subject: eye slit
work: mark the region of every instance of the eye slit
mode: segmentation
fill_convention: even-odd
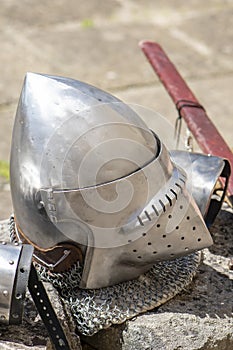
[[[164,212],[166,211],[166,208],[163,202],[161,201],[163,200],[159,200],[159,202]]]
[[[185,185],[185,180],[184,179],[180,177],[179,180],[183,182]]]
[[[168,200],[170,206],[172,206],[172,200],[171,199],[167,194],[166,197]]]
[[[170,192],[173,193],[173,194],[177,200],[177,193],[172,189],[170,189]]]
[[[155,207],[156,206],[152,205],[152,208],[157,216],[159,216],[159,212],[158,211]]]
[[[149,221],[151,221],[151,218],[148,212],[146,211],[144,211],[145,214]]]
[[[144,226],[144,224],[141,218],[139,217],[141,216],[137,216],[139,222],[141,226]]]
[[[181,189],[182,192],[182,188],[180,184],[176,183],[175,184],[176,186]]]

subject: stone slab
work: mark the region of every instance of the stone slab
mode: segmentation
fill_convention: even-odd
[[[111,350],[109,349],[140,350],[156,349],[163,350],[229,350],[233,348],[233,307],[232,298],[233,276],[231,261],[232,254],[233,212],[222,211],[211,229],[214,241],[214,245],[209,249],[203,250],[203,261],[199,268],[198,272],[191,285],[185,290],[174,298],[157,309],[137,317],[123,325],[117,327],[113,327],[108,330],[100,332],[91,338],[85,337],[84,341],[90,345],[83,348],[87,350],[100,349]]]
[[[169,350],[230,350],[233,346],[233,314],[232,291],[233,284],[232,253],[233,212],[228,209],[221,211],[211,229],[214,241],[214,245],[210,248],[203,251],[203,260],[193,281],[188,288],[165,304],[156,309],[138,316],[121,325],[113,326],[106,330],[101,331],[91,337],[81,337],[82,350],[146,350],[150,349]],[[30,346],[31,350],[41,350],[46,348],[47,340],[47,334],[31,300],[28,295],[25,311],[24,323],[20,326],[0,327],[0,343],[1,349],[18,349],[26,350]],[[47,282],[46,287],[57,313],[64,324],[72,329],[71,336],[73,336],[73,325],[69,325],[69,310],[63,309],[56,291]]]
[[[176,116],[176,112],[172,103],[136,44],[142,39],[156,40],[162,45],[190,85],[193,90],[228,143],[232,148],[233,107],[231,103],[233,82],[233,27],[232,23],[233,5],[232,0],[215,0],[211,1],[195,0],[186,1],[122,0],[99,1],[93,0],[85,1],[69,0],[69,7],[66,0],[53,2],[46,0],[37,1],[33,0],[2,0],[0,10],[1,75],[0,86],[0,159],[9,160],[11,133],[15,111],[25,73],[31,71],[68,76],[85,81],[114,93],[124,100],[154,109],[166,117],[173,127]],[[230,234],[232,235],[232,215],[224,214],[213,233],[218,243],[213,247],[210,255],[201,266],[196,279],[187,291],[155,312],[141,316],[125,325],[112,328],[99,336],[102,347],[132,349],[183,349],[228,350],[232,348],[232,290],[232,281],[226,276],[226,259],[233,253],[225,248],[230,246]],[[0,218],[7,218],[12,211],[10,193],[4,181],[0,179]],[[35,340],[35,345],[21,344],[29,335],[24,333],[24,337],[14,343],[15,349],[45,349],[45,339]],[[13,349],[13,343],[0,332],[0,346],[4,349]],[[44,333],[43,326],[37,318],[39,329],[33,324],[31,335]],[[18,328],[4,331],[10,337],[18,333]],[[149,126],[156,130],[158,124],[153,120],[148,120]],[[87,343],[97,346],[99,340],[95,337]],[[94,347],[83,343],[83,348],[89,349]]]

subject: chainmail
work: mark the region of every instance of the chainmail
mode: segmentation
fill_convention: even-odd
[[[200,261],[200,253],[196,252],[187,256],[169,261],[156,263],[149,271],[142,275],[137,279],[125,282],[109,287],[98,289],[88,290],[80,289],[79,284],[82,272],[82,267],[78,264],[72,267],[72,269],[64,273],[54,273],[48,270],[43,266],[36,264],[37,270],[42,280],[51,283],[58,291],[63,301],[71,312],[74,318],[78,332],[84,335],[90,336],[102,329],[108,328],[113,324],[119,324],[142,313],[157,307],[172,298],[186,287],[191,281],[195,274]],[[13,217],[7,226],[12,240],[16,240]]]

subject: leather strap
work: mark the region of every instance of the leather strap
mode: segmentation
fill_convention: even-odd
[[[39,279],[35,268],[33,264],[32,264],[29,278],[28,287],[31,294],[33,300],[36,306],[42,320],[47,330],[53,344],[56,350],[71,350],[63,330],[53,308],[51,304],[43,284]]]

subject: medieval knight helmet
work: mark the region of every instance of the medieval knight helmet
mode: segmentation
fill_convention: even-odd
[[[111,95],[85,83],[66,78],[28,73],[25,79],[16,115],[12,141],[11,162],[11,182],[12,196],[16,226],[20,239],[30,243],[35,247],[34,256],[36,261],[57,272],[68,270],[72,265],[78,262],[83,266],[80,288],[100,288],[135,278],[151,268],[157,261],[173,259],[211,245],[212,240],[202,217],[206,209],[213,186],[222,169],[221,163],[217,170],[213,182],[201,202],[201,213],[187,187],[187,174],[177,162],[172,161],[170,154],[158,136],[149,130],[138,114],[130,107]]]

